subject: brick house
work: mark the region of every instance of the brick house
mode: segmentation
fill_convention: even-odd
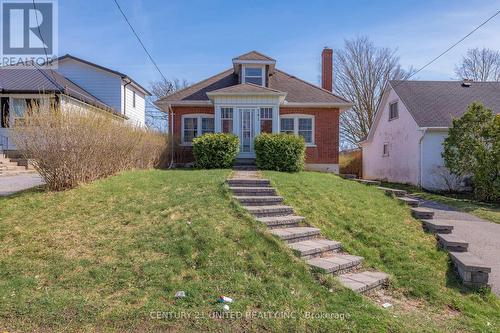
[[[254,158],[253,141],[256,135],[263,132],[274,133],[284,132],[303,136],[307,147],[306,167],[311,170],[325,171],[338,173],[339,131],[339,113],[351,106],[350,102],[332,93],[332,50],[326,47],[322,53],[322,87],[316,86],[284,72],[276,68],[276,60],[255,51],[244,54],[232,60],[232,68],[161,99],[157,103],[163,111],[169,113],[170,125],[175,142],[179,142],[176,162],[185,162],[192,158],[191,144],[194,137],[211,132],[228,132],[236,134],[240,139],[240,152],[238,158]]]

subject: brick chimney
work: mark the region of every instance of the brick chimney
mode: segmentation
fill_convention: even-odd
[[[325,47],[322,52],[322,88],[327,90],[331,92],[333,88],[333,51],[331,48]]]

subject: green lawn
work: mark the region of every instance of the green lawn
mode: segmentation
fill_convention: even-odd
[[[306,265],[291,254],[284,244],[265,233],[265,228],[256,222],[232,201],[224,183],[229,171],[154,170],[129,172],[69,191],[57,193],[30,191],[0,200],[0,331],[118,331],[293,331],[335,331],[342,330],[365,331],[494,331],[499,329],[500,302],[490,294],[461,292],[452,274],[448,275],[446,255],[436,250],[432,236],[423,234],[416,221],[411,220],[405,208],[371,188],[333,176],[314,173],[289,174],[267,173],[288,201],[331,237],[342,241],[350,252],[365,256],[367,264],[393,274],[392,288],[386,292],[396,307],[384,310],[372,299],[360,296],[339,287],[331,277],[311,274]],[[212,318],[219,308],[214,302],[221,293],[236,299],[231,305],[233,318]],[[187,298],[177,301],[173,299],[176,290],[186,290]],[[283,319],[270,319],[269,311],[294,317]],[[324,318],[308,319],[307,312]],[[251,311],[256,318],[246,317]]]
[[[470,194],[435,193],[422,190],[423,189],[413,186],[404,184],[390,183],[384,183],[382,186],[397,188],[407,190],[407,191],[424,199],[433,200],[445,204],[458,210],[469,213],[476,216],[490,221],[496,223],[500,223],[500,203],[487,203],[474,200]]]

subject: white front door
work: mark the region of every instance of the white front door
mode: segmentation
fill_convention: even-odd
[[[238,157],[243,158],[255,158],[254,145],[254,139],[256,135],[257,131],[257,123],[258,109],[254,108],[242,108],[238,109],[239,113],[239,126],[238,126],[240,142],[240,153]]]

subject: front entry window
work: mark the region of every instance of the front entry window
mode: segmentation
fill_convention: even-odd
[[[221,128],[223,133],[233,133],[233,108],[227,108],[223,107],[225,108],[221,108]]]
[[[272,133],[272,114],[273,108],[269,107],[264,107],[266,108],[260,108],[260,127],[261,133]]]

